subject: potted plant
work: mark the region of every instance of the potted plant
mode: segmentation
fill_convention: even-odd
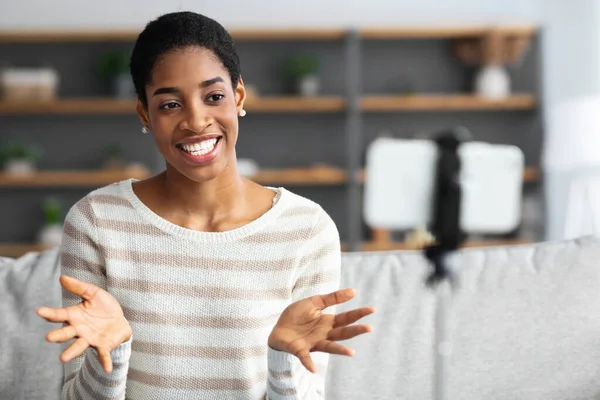
[[[120,145],[116,143],[114,143],[107,148],[107,153],[108,157],[105,163],[105,169],[112,170],[121,170],[125,169],[126,165],[122,157],[122,149]]]
[[[98,67],[98,71],[100,75],[111,88],[112,95],[116,96],[118,98],[130,98],[135,96],[135,89],[131,78],[129,74],[129,54],[124,51],[120,52],[112,52],[104,54],[99,61]]]
[[[28,145],[22,142],[14,141],[6,144],[0,148],[0,161],[2,164],[6,173],[19,174],[27,174],[35,172],[37,163],[41,155],[41,150],[37,147],[32,145]]]
[[[42,204],[42,207],[44,219],[44,223],[38,234],[38,241],[41,245],[50,247],[59,246],[61,245],[63,230],[63,217],[62,213],[63,209],[62,204],[57,198],[51,197],[45,200]]]
[[[300,54],[286,59],[284,66],[284,73],[289,83],[292,84],[295,92],[303,96],[316,96],[319,92],[320,81],[317,74],[319,66],[318,58],[314,55],[308,54]]]

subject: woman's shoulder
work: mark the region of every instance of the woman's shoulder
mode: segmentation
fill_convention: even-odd
[[[80,217],[82,216],[88,219],[92,219],[99,214],[112,214],[120,208],[127,207],[131,207],[130,202],[127,197],[127,185],[131,185],[130,179],[123,181],[117,182],[92,190],[73,204],[67,214],[67,219]]]
[[[319,230],[325,228],[329,228],[329,230],[337,230],[336,225],[329,213],[317,202],[287,189],[283,189],[282,196],[286,198],[285,205],[285,210],[281,213],[280,218],[284,220],[284,223],[292,223],[296,221],[302,225],[310,226],[312,230]]]

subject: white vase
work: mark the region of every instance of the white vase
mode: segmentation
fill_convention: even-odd
[[[6,173],[22,175],[26,175],[35,172],[36,168],[34,163],[29,160],[23,159],[14,159],[6,162],[4,166],[4,169]]]
[[[241,158],[237,160],[237,168],[240,175],[247,177],[255,175],[259,171],[259,167],[256,161],[249,159]]]
[[[502,66],[494,65],[482,67],[478,72],[475,78],[475,90],[477,95],[487,98],[494,99],[502,99],[508,97],[510,94],[510,84],[511,86],[510,78],[506,70]]]
[[[38,234],[38,241],[40,245],[51,247],[56,247],[61,245],[63,233],[63,228],[61,224],[49,224],[42,227]]]
[[[307,97],[312,97],[317,96],[319,92],[320,84],[318,76],[314,75],[308,75],[301,78],[300,79],[298,84],[298,88],[301,95]]]
[[[122,74],[116,75],[113,79],[113,91],[115,96],[120,99],[129,99],[135,97],[135,87],[131,78],[129,74],[123,73]]]

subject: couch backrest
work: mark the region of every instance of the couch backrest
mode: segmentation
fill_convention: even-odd
[[[38,317],[34,312],[39,306],[61,307],[61,288],[58,282],[60,270],[58,260],[58,249],[53,249],[39,254],[31,253],[17,259],[4,258],[0,260],[0,399],[59,400],[63,376],[63,369],[59,357],[62,347],[45,342],[45,334],[53,329],[59,328],[61,324],[51,324]]]
[[[600,237],[586,237],[577,240],[502,248],[471,249],[458,252],[448,260],[456,279],[450,298],[445,304],[450,355],[446,358],[444,378],[444,399],[478,400],[511,399],[545,400],[550,399],[600,399]],[[358,288],[358,298],[340,307],[339,311],[364,305],[375,305],[378,311],[365,319],[376,328],[371,334],[347,341],[358,352],[353,359],[333,357],[327,381],[327,400],[390,399],[434,399],[435,347],[435,326],[438,294],[423,284],[430,267],[419,252],[394,251],[381,253],[346,253],[343,258],[342,286]]]
[[[512,399],[600,399],[600,237],[586,237],[577,240],[502,248],[471,249],[458,252],[449,261],[457,283],[446,305],[447,331],[451,352],[447,360],[444,378],[445,399],[477,400]],[[439,296],[424,284],[430,266],[419,252],[394,251],[375,253],[347,253],[343,255],[342,286],[358,288],[357,299],[339,307],[339,311],[363,305],[375,305],[378,311],[365,319],[376,328],[373,333],[346,342],[358,351],[354,358],[332,357],[327,380],[327,400],[382,399],[434,399],[435,364],[434,359],[436,316]],[[0,399],[58,399],[62,382],[61,347],[44,342],[44,334],[58,325],[47,323],[35,315],[34,310],[41,305],[60,306],[58,250],[54,249],[40,254],[30,254],[17,260],[0,260]]]

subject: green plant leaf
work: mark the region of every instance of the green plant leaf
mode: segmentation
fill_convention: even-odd
[[[58,199],[54,197],[51,197],[44,200],[42,206],[44,217],[44,221],[46,225],[54,224],[58,224],[62,223],[63,213],[63,206],[62,202]]]
[[[284,61],[283,70],[287,78],[293,79],[297,79],[305,76],[315,74],[318,70],[319,65],[319,61],[316,55],[308,54],[299,54],[288,58]]]
[[[112,52],[104,54],[99,60],[97,68],[99,75],[106,79],[109,79],[117,75],[125,73],[129,73],[129,53],[122,51],[124,52]]]

